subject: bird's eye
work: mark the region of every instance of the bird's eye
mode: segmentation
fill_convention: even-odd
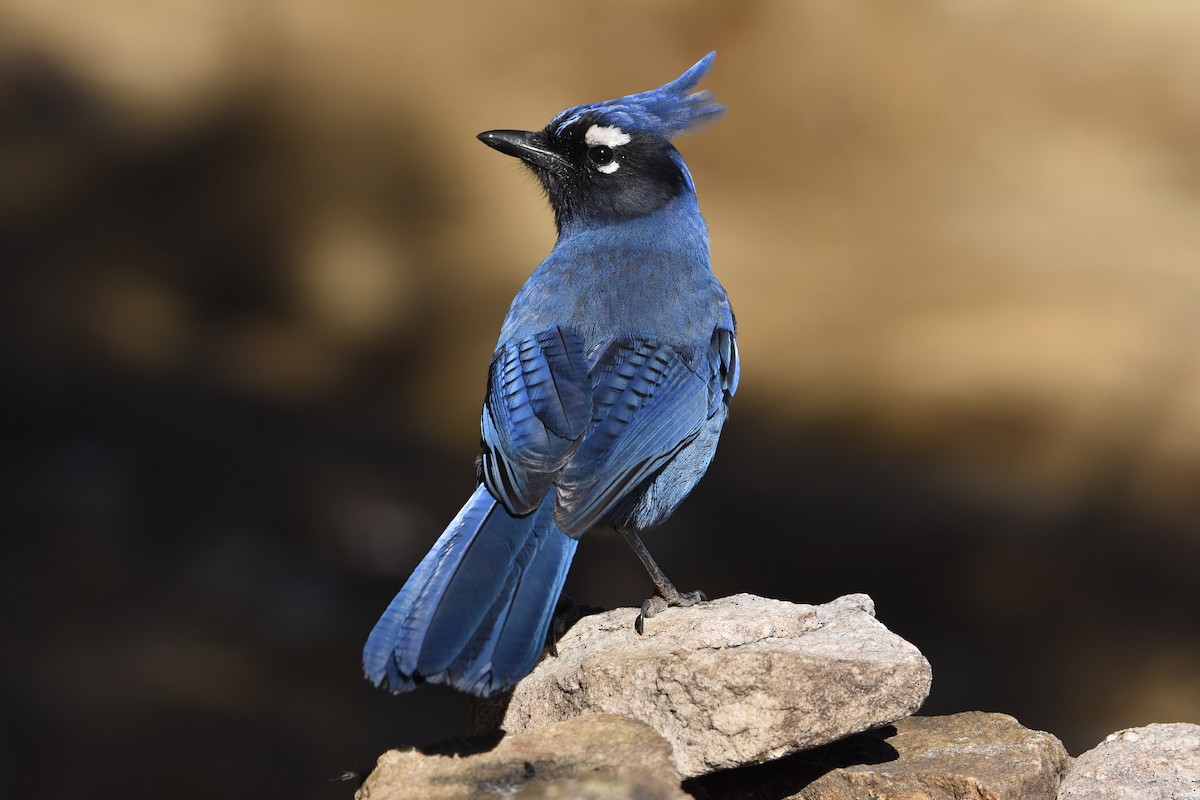
[[[587,156],[592,163],[599,167],[603,167],[609,165],[614,161],[615,155],[612,148],[604,145],[597,145],[589,148],[587,152]]]

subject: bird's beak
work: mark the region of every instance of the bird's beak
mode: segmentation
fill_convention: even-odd
[[[477,138],[489,146],[505,154],[518,158],[535,167],[547,170],[552,170],[567,163],[563,157],[549,148],[547,138],[543,132],[532,132],[512,130],[493,130],[480,133]]]

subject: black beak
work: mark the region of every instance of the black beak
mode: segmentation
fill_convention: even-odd
[[[480,133],[477,138],[489,146],[505,154],[518,158],[535,167],[547,170],[552,170],[567,163],[563,157],[550,149],[546,135],[542,132],[531,132],[512,130],[493,130]]]

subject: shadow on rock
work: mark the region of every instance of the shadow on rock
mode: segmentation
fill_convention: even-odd
[[[810,784],[833,770],[849,766],[882,764],[897,760],[900,754],[887,740],[897,733],[896,727],[888,725],[768,763],[726,770],[688,780],[683,783],[684,790],[699,800],[780,800],[794,796]]]

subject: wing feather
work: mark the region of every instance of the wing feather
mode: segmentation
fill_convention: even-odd
[[[576,334],[557,327],[500,346],[492,360],[481,423],[483,451],[478,475],[492,493],[511,513],[518,515],[528,513],[538,506],[559,471],[577,447],[591,416],[591,396],[582,342]]]
[[[577,536],[596,524],[663,467],[698,434],[708,415],[708,387],[677,349],[654,341],[633,339],[615,341],[598,356],[593,371],[592,418],[582,443],[556,480],[558,495],[554,521],[564,530]]]

